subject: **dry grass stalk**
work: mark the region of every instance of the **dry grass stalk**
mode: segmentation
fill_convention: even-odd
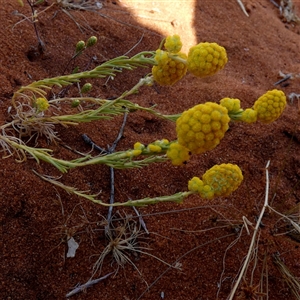
[[[280,257],[279,254],[274,254],[273,259],[275,265],[281,274],[284,281],[285,282],[286,282],[296,299],[300,300],[300,282],[299,278],[295,277],[288,268]]]

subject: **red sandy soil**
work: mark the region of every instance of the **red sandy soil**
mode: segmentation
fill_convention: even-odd
[[[174,167],[168,162],[132,170],[115,170],[115,201],[168,195],[187,190],[187,182],[194,176],[200,176],[213,165],[223,163],[236,163],[242,169],[244,177],[242,185],[229,197],[206,201],[196,196],[189,197],[182,204],[168,203],[139,208],[150,234],[141,231],[135,247],[179,268],[170,268],[153,257],[135,252],[126,253],[137,268],[128,263],[115,274],[72,297],[74,299],[121,299],[170,299],[175,300],[228,299],[248,250],[257,220],[264,203],[266,180],[265,167],[269,159],[270,189],[269,200],[272,207],[282,214],[289,215],[299,225],[300,177],[300,120],[298,102],[289,102],[282,116],[272,125],[233,123],[218,147],[211,151],[194,157],[184,167]],[[251,107],[257,98],[268,90],[275,88],[274,83],[280,79],[279,72],[300,74],[300,27],[295,21],[287,22],[275,5],[267,0],[243,0],[249,17],[245,15],[236,1],[138,1],[104,2],[100,12],[69,11],[78,23],[85,28],[79,29],[72,19],[56,4],[40,15],[36,26],[45,45],[44,54],[39,53],[33,25],[28,20],[17,24],[22,18],[15,11],[30,17],[30,8],[27,3],[22,9],[16,1],[0,0],[1,43],[0,54],[0,124],[6,123],[13,91],[36,80],[62,75],[77,42],[94,35],[99,39],[97,44],[76,61],[83,68],[90,62],[90,69],[103,62],[125,53],[141,41],[128,55],[132,56],[140,51],[157,49],[164,34],[179,32],[188,50],[191,34],[185,22],[191,16],[196,42],[216,42],[226,48],[229,60],[225,68],[212,78],[200,79],[188,75],[172,87],[143,87],[138,94],[132,96],[128,99],[146,107],[155,105],[158,111],[167,114],[179,113],[199,103],[210,101],[216,102],[225,97],[239,98],[243,108]],[[0,299],[64,299],[67,293],[79,283],[83,284],[91,277],[93,265],[106,245],[103,216],[107,217],[107,209],[65,192],[38,178],[32,171],[54,176],[62,175],[46,162],[38,164],[32,158],[20,164],[12,157],[0,159],[0,219],[1,223],[0,262]],[[258,233],[254,256],[237,291],[235,299],[297,299],[275,263],[275,257],[279,258],[296,278],[300,278],[299,234],[291,227],[291,223],[267,208]],[[79,156],[60,145],[65,144],[75,150],[87,153],[91,148],[82,141],[82,134],[86,134],[102,147],[113,144],[122,122],[122,116],[109,121],[100,121],[67,128],[56,127],[62,143],[50,146],[41,138],[37,145],[53,149],[56,157],[71,159]],[[174,124],[157,118],[147,113],[136,112],[129,115],[123,136],[116,150],[127,150],[137,141],[147,144],[157,139],[176,139]],[[107,202],[110,195],[110,175],[108,167],[98,165],[71,170],[60,179],[64,184],[99,194],[99,198]],[[91,96],[104,97],[115,97],[136,84],[141,77],[148,73],[149,68],[123,73],[105,84],[106,79],[92,81],[94,86]],[[293,78],[275,87],[287,93],[300,93],[299,79]],[[117,269],[117,265],[108,254],[101,270],[93,278],[97,278]],[[72,236],[79,245],[74,258],[66,258],[68,237]],[[113,208],[114,216],[136,216],[133,209]],[[36,8],[39,12],[51,5],[51,0]],[[300,1],[294,1],[295,11],[300,13]],[[186,15],[182,9],[191,4],[192,9]],[[242,220],[248,220],[248,233]],[[114,226],[123,226],[121,220]],[[139,222],[132,217],[131,222]]]

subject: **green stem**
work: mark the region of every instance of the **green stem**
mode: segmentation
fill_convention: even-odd
[[[176,54],[171,54],[173,53],[168,52],[168,56],[174,60],[182,63],[186,66],[187,64],[187,60],[183,58]]]
[[[184,192],[180,192],[172,195],[156,197],[152,198],[148,197],[141,199],[133,200],[129,200],[125,202],[115,202],[111,204],[102,202],[102,201],[95,198],[99,195],[89,195],[82,191],[78,191],[73,187],[64,185],[64,184],[54,179],[44,176],[40,175],[40,174],[33,170],[36,175],[42,179],[58,187],[63,189],[69,193],[73,194],[91,201],[94,203],[99,204],[103,206],[109,207],[128,206],[142,206],[154,204],[161,203],[169,202],[182,203],[185,198],[193,194],[199,194],[196,192],[188,191]]]
[[[185,198],[192,194],[196,194],[195,192],[189,191],[187,192],[181,192],[168,196],[164,196],[151,198],[149,197],[137,200],[130,200],[126,202],[122,203],[118,202],[114,203],[113,206],[143,206],[153,204],[168,202],[182,203],[184,199]]]
[[[242,109],[241,109],[237,112],[232,112],[228,111],[228,114],[231,120],[235,121],[239,121],[241,118],[242,114],[244,110]]]
[[[130,58],[126,56],[121,56],[110,60],[98,66],[92,70],[50,78],[43,79],[32,83],[25,87],[21,87],[18,91],[14,93],[12,100],[13,107],[17,107],[15,102],[17,96],[21,96],[25,91],[31,91],[40,95],[41,96],[45,95],[45,91],[42,89],[50,89],[55,85],[60,87],[72,84],[80,81],[80,79],[87,78],[103,78],[109,76],[114,76],[118,73],[122,72],[123,69],[132,70],[138,67],[145,67],[149,65],[154,65],[155,61],[153,58],[155,52],[142,52]],[[147,54],[151,57],[146,57]]]
[[[65,160],[56,158],[51,155],[52,150],[43,148],[38,148],[30,147],[20,143],[15,142],[1,135],[1,139],[11,146],[12,148],[20,150],[26,152],[32,156],[39,164],[40,160],[51,164],[59,170],[60,172],[65,173],[70,169],[90,165],[100,164],[104,164],[117,169],[125,169],[130,168],[141,167],[146,166],[152,163],[159,162],[164,162],[169,159],[164,155],[154,155],[150,153],[144,153],[144,155],[150,155],[144,159],[138,160],[132,160],[133,157],[130,157],[130,151],[122,151],[102,156],[92,157],[88,155],[87,156],[70,161]]]

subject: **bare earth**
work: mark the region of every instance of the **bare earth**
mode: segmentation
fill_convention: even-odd
[[[245,15],[236,0],[174,1],[104,1],[102,9],[95,12],[69,10],[67,15],[58,4],[49,8],[52,1],[36,8],[39,12],[47,8],[38,18],[37,27],[45,46],[44,54],[39,53],[33,25],[27,21],[16,24],[23,19],[16,11],[27,16],[32,15],[26,0],[22,9],[16,1],[0,0],[0,55],[0,123],[6,123],[13,92],[33,81],[65,74],[72,71],[72,65],[65,69],[79,40],[87,40],[92,34],[98,37],[98,43],[75,62],[79,65],[91,69],[107,60],[124,54],[134,47],[129,56],[145,50],[156,50],[165,34],[181,34],[185,50],[199,42],[216,42],[226,48],[229,60],[225,68],[215,76],[203,80],[188,75],[172,87],[143,87],[138,94],[131,96],[129,100],[148,107],[155,104],[157,110],[165,114],[176,114],[205,101],[219,102],[224,97],[240,98],[243,108],[251,107],[257,98],[267,91],[278,87],[288,95],[300,92],[299,78],[290,79],[275,87],[274,83],[281,79],[278,72],[300,74],[300,26],[295,21],[287,22],[273,2],[265,0],[243,0],[249,17]],[[115,201],[122,202],[132,199],[170,195],[187,190],[187,182],[194,176],[200,176],[214,164],[237,163],[243,171],[244,182],[229,198],[217,198],[209,202],[192,195],[181,204],[167,203],[138,208],[148,229],[149,235],[142,228],[135,247],[173,266],[172,268],[155,258],[137,251],[125,252],[135,266],[128,263],[115,274],[72,297],[76,299],[134,300],[139,299],[170,299],[175,300],[228,299],[248,250],[257,220],[264,203],[266,180],[265,167],[269,159],[270,188],[269,202],[277,212],[289,216],[298,225],[300,217],[300,147],[300,120],[298,100],[289,101],[282,116],[272,125],[233,123],[218,147],[211,151],[194,157],[184,167],[174,167],[168,162],[131,170],[115,170]],[[33,158],[19,164],[14,157],[0,159],[0,220],[1,224],[0,255],[0,299],[65,299],[67,293],[78,284],[84,284],[91,277],[93,266],[107,244],[104,228],[107,209],[61,190],[38,178],[33,171],[57,177],[61,175],[54,167],[42,162],[38,165]],[[260,225],[254,255],[233,299],[299,299],[300,257],[300,235],[289,222],[268,208]],[[79,156],[62,145],[86,154],[92,148],[83,142],[82,134],[87,134],[95,143],[104,148],[112,144],[116,137],[123,119],[119,117],[109,121],[99,121],[68,128],[56,127],[62,143],[48,145],[44,139],[38,140],[38,147],[52,148],[56,157],[71,159]],[[163,138],[176,140],[175,125],[144,112],[129,113],[122,139],[115,150],[130,149],[137,140],[145,144]],[[106,203],[110,196],[110,173],[108,167],[96,165],[72,170],[60,178],[61,182],[92,194],[100,193],[98,197]],[[104,98],[117,97],[137,83],[150,69],[120,73],[114,80],[94,80],[91,95]],[[287,281],[288,275],[281,275],[277,262],[281,261],[298,282],[298,296],[294,295]],[[117,269],[117,265],[108,254],[101,270],[93,278],[98,278]],[[67,240],[71,236],[79,245],[75,257],[67,258]],[[133,209],[113,208],[114,217],[137,216]],[[300,16],[300,1],[294,1],[295,11]],[[138,225],[138,219],[132,217],[129,224]],[[125,226],[121,219],[115,226]]]

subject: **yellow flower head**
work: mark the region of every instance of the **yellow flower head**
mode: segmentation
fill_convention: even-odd
[[[286,98],[285,93],[279,90],[275,89],[274,90],[268,91],[257,100],[256,101],[253,108],[257,113],[257,119],[262,122],[265,123],[270,123],[274,121],[280,116],[284,109],[286,105]]]
[[[200,197],[204,198],[205,199],[212,199],[214,196],[214,192],[212,188],[209,185],[205,184],[204,183],[199,177],[193,177],[188,183],[188,187],[189,191],[195,192],[199,193]]]
[[[206,42],[204,43],[200,43],[197,45],[190,48],[187,61],[188,63],[188,70],[194,75],[198,77],[204,77],[213,75],[220,70],[223,69],[228,60],[226,50],[221,46],[216,43],[210,43]]]
[[[186,73],[187,69],[186,64],[181,60],[186,60],[187,56],[183,53],[180,52],[176,54],[169,55],[168,52],[158,49],[154,58],[157,64],[153,66],[152,70],[152,74],[154,79],[158,84],[163,85],[172,85],[182,78]]]
[[[183,164],[189,160],[190,158],[190,154],[188,149],[181,145],[176,142],[175,142],[173,143],[172,143],[167,151],[167,156],[171,161],[173,165],[177,165],[178,166]]]
[[[145,149],[145,145],[139,142],[136,142],[134,145],[134,150],[144,150]]]
[[[224,98],[220,100],[220,105],[226,107],[228,111],[228,113],[234,113],[239,112],[241,108],[240,105],[240,101],[239,99],[231,98]]]
[[[172,35],[174,36],[170,36],[166,37],[166,42],[165,40],[164,46],[167,51],[172,53],[176,53],[180,52],[180,51],[182,47],[182,43],[179,35]]]
[[[190,181],[189,179],[188,186],[188,190],[193,192],[197,192],[199,193],[204,184],[202,180],[201,181],[199,177],[193,177]]]
[[[253,123],[257,121],[257,111],[253,110],[255,109],[249,108],[245,110],[244,110],[241,115],[240,120],[247,123]]]
[[[148,145],[147,148],[148,151],[154,153],[158,153],[162,151],[162,148],[159,146],[152,143]]]
[[[142,151],[143,150],[135,149],[133,150],[129,150],[126,152],[126,156],[129,158],[131,158],[141,155]]]
[[[215,165],[210,169],[206,171],[202,178],[204,185],[209,185],[213,191],[215,196],[227,196],[237,189],[241,183],[243,179],[242,173],[240,169],[237,165],[231,164],[222,164],[220,165]]]
[[[38,112],[42,112],[47,110],[49,107],[50,106],[48,100],[45,98],[40,97],[35,100],[35,105],[36,107]]]
[[[161,140],[156,140],[154,143],[159,146],[164,147],[168,146],[170,142],[169,141],[168,139],[163,139]]]
[[[216,147],[220,142],[228,128],[230,119],[226,108],[216,103],[208,102],[204,104],[199,104],[188,110],[183,112],[176,122],[176,130],[178,139],[178,143],[190,150],[194,154],[199,154],[212,149]]]

